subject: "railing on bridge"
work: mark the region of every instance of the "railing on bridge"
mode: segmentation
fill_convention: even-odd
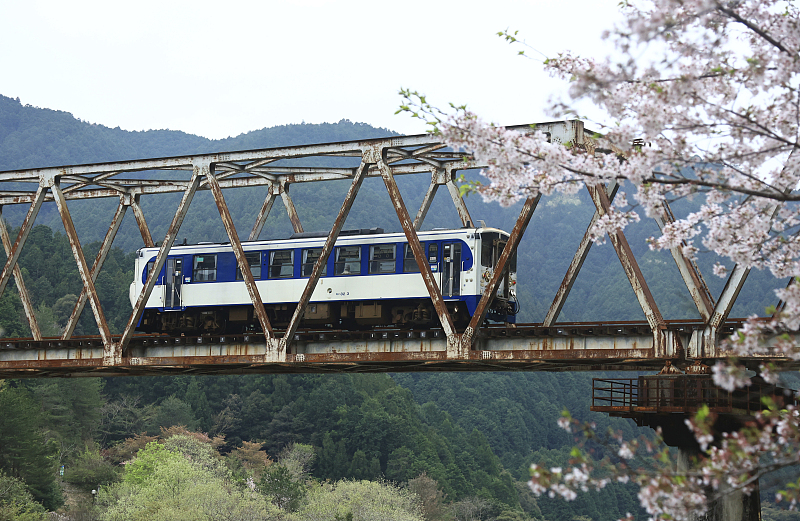
[[[662,413],[693,413],[705,404],[711,412],[750,416],[764,409],[765,405],[763,398],[767,398],[784,403],[788,400],[794,402],[794,398],[787,398],[784,394],[783,390],[758,378],[754,378],[752,385],[730,392],[715,386],[711,374],[671,374],[661,375],[640,376],[636,378],[619,379],[593,378],[592,411],[609,413],[615,416],[633,417],[643,414]]]

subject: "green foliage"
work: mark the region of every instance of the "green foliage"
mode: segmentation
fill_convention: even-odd
[[[309,492],[308,500],[297,513],[299,519],[312,519],[320,521],[334,521],[341,520],[364,521],[376,519],[391,521],[422,521],[423,517],[416,497],[411,493],[388,483],[372,481],[351,481],[345,480],[333,484],[325,483],[316,486]]]
[[[764,521],[796,521],[800,520],[800,512],[793,510],[792,511],[782,508],[781,508],[770,502],[762,501],[761,506],[761,519]]]
[[[45,510],[42,505],[36,502],[28,491],[25,483],[20,480],[7,475],[0,471],[0,521],[43,521],[46,519]]]
[[[159,465],[166,465],[172,462],[181,461],[185,459],[182,455],[174,451],[170,451],[165,447],[157,442],[149,442],[146,447],[137,453],[135,459],[126,466],[123,479],[125,483],[136,485],[140,485],[153,476]]]
[[[22,304],[18,295],[14,291],[6,290],[0,299],[0,337],[18,338],[23,337],[30,337],[30,330],[25,319]],[[14,286],[9,282],[9,287]]]
[[[152,403],[143,404],[138,396],[124,394],[104,403],[101,409],[101,419],[99,428],[103,442],[118,442],[135,435],[145,432],[150,428],[155,412],[155,407]]]
[[[103,403],[102,393],[103,381],[99,379],[85,378],[69,379],[26,380],[22,383],[41,405],[47,427],[48,435],[59,448],[58,457],[61,464],[65,463],[72,456],[78,453],[87,443],[92,444],[97,437]]]
[[[151,425],[151,432],[157,433],[159,428],[164,427],[166,428],[178,425],[184,426],[190,430],[195,430],[198,426],[198,422],[189,404],[171,395],[164,400],[156,409]]]
[[[86,448],[83,452],[77,455],[66,467],[63,480],[72,484],[88,492],[101,486],[106,486],[119,480],[120,476],[119,470],[100,454],[99,450]]]
[[[305,482],[295,478],[285,466],[278,464],[273,464],[263,473],[261,478],[257,485],[258,491],[268,497],[272,503],[283,510],[291,511],[295,511],[299,508],[306,496],[308,488]]]
[[[279,513],[262,497],[248,490],[240,490],[200,461],[155,443],[151,443],[138,453],[135,461],[126,467],[123,481],[101,490],[98,500],[102,512],[101,519],[109,521],[143,521],[152,519],[182,521],[217,519],[243,520],[248,519],[279,519]]]
[[[47,508],[55,510],[62,502],[61,494],[55,479],[57,446],[45,439],[43,427],[45,419],[39,406],[27,390],[15,387],[5,386],[0,389],[0,446],[0,470],[15,478],[24,481],[33,497]]]
[[[168,437],[164,442],[162,446],[165,450],[181,455],[206,472],[210,473],[221,479],[227,479],[229,475],[228,471],[220,455],[211,447],[209,443],[202,442],[195,437],[181,434]]]

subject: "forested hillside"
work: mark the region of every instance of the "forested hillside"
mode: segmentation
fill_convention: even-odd
[[[473,508],[482,518],[568,520],[584,515],[596,520],[615,520],[628,511],[638,513],[636,499],[630,488],[620,486],[570,503],[533,499],[523,484],[531,461],[562,465],[574,440],[554,424],[565,407],[575,415],[633,435],[640,431],[631,423],[588,413],[592,374],[445,373],[439,374],[287,376],[193,376],[116,379],[66,379],[0,382],[0,481],[23,496],[24,489],[48,508],[58,508],[64,497],[62,487],[79,494],[100,485],[119,483],[104,500],[111,513],[120,497],[145,497],[144,485],[157,474],[135,475],[119,466],[152,441],[169,452],[194,451],[211,461],[202,472],[240,487],[252,481],[283,515],[301,515],[302,508],[291,500],[335,494],[318,483],[385,479],[411,490],[424,484],[432,495],[425,519],[453,519],[461,509]],[[390,131],[347,121],[330,124],[274,127],[216,141],[173,131],[126,132],[76,120],[70,114],[22,105],[16,100],[0,96],[0,170],[360,139],[392,135]],[[543,200],[519,249],[520,321],[541,321],[594,211],[585,194]],[[59,334],[82,287],[55,207],[46,204],[19,260],[45,336]],[[594,246],[561,316],[561,321],[644,319],[611,246]],[[626,233],[665,318],[694,318],[693,305],[668,254],[648,251],[645,239],[657,230],[644,220]],[[111,329],[119,333],[129,314],[128,287],[132,279],[133,255],[142,242],[132,217],[127,217],[96,285]],[[329,230],[348,184],[294,185],[291,193],[306,230]],[[345,226],[400,229],[380,179],[366,180]],[[88,259],[97,251],[117,202],[69,202]],[[225,236],[216,207],[207,192],[197,195],[178,237],[191,241],[222,240]],[[265,196],[262,189],[225,192],[239,232],[246,236]],[[0,302],[0,325],[4,338],[30,335],[18,298],[11,284]],[[774,302],[764,276],[754,272],[740,296],[735,315],[761,312]],[[143,207],[155,239],[163,235],[177,203],[177,196],[143,197]],[[476,195],[466,201],[474,218],[509,231],[519,211],[483,204]],[[458,226],[457,216],[446,193],[439,193],[424,228]],[[429,180],[409,176],[398,181],[409,209],[419,205]],[[286,237],[292,228],[277,202],[261,237]],[[26,208],[9,206],[2,211],[14,233]],[[141,455],[176,471],[168,454],[153,448]],[[97,329],[87,308],[75,333],[93,334]],[[292,462],[305,450],[314,455],[300,471]],[[708,282],[716,294],[723,282],[709,275]],[[710,259],[702,259],[704,272],[710,274]],[[64,464],[63,478],[55,471]]]

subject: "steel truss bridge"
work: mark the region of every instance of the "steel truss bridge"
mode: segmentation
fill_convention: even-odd
[[[717,300],[712,297],[696,265],[676,247],[671,253],[697,309],[697,320],[674,322],[663,318],[622,231],[609,237],[645,316],[642,322],[559,323],[555,322],[592,245],[588,230],[609,208],[619,187],[614,182],[602,188],[588,187],[596,211],[542,323],[511,326],[482,326],[506,265],[521,240],[541,196],[527,198],[469,325],[457,332],[417,236],[438,188],[446,187],[464,226],[474,223],[454,181],[459,171],[483,167],[467,153],[453,152],[429,134],[345,142],[0,172],[0,211],[7,205],[28,205],[27,213],[13,244],[6,226],[0,226],[0,236],[8,258],[0,274],[0,295],[13,276],[34,338],[0,340],[0,377],[135,375],[188,373],[323,372],[350,371],[660,369],[668,360],[676,367],[723,357],[719,341],[741,322],[728,317],[749,270],[736,266]],[[440,327],[428,330],[337,331],[299,329],[299,325],[326,261],[366,177],[382,178],[439,317]],[[135,328],[185,216],[198,189],[211,191],[264,333],[233,336],[166,337],[134,335]],[[249,187],[267,194],[247,239],[256,241],[277,198],[282,200],[295,232],[303,232],[301,219],[288,192],[293,183],[318,183],[347,179],[351,184],[287,329],[280,331],[271,326],[224,197],[225,189]],[[84,287],[61,338],[43,339],[17,262],[43,202],[55,201]],[[111,335],[94,284],[125,214],[131,208],[146,247],[155,245],[140,205],[141,198],[179,192],[183,195],[163,239],[151,273],[121,335]],[[118,197],[119,204],[92,267],[87,262],[72,221],[67,200]],[[536,124],[551,140],[585,149],[589,153],[601,153],[580,120]],[[431,176],[421,207],[412,218],[394,180],[399,175]],[[87,301],[98,325],[98,337],[72,337],[74,329]],[[315,167],[286,166],[286,160],[314,158]],[[675,218],[666,205],[656,221],[660,228]],[[355,159],[360,164],[351,168],[340,166],[342,157]]]

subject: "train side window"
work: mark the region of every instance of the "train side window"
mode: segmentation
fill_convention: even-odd
[[[217,254],[205,254],[203,255],[195,255],[193,258],[193,281],[201,282],[210,281],[216,281],[217,263]]]
[[[152,271],[153,271],[155,263],[155,260],[152,260],[147,263],[145,273],[144,273],[142,282],[144,284]]]
[[[306,249],[302,250],[301,277],[310,277],[312,273],[315,264],[321,255],[322,251],[322,248],[314,248],[310,249]],[[323,265],[321,276],[326,276],[327,265]]]
[[[270,278],[291,278],[294,273],[293,255],[295,251],[291,250],[281,250],[279,251],[271,251],[270,256],[269,269],[268,273]]]
[[[429,263],[436,263],[438,260],[438,248],[436,243],[431,243],[428,247],[428,259]]]
[[[360,275],[361,246],[343,246],[341,247],[336,247],[335,254],[334,271],[335,275]]]
[[[412,250],[409,244],[404,244],[404,273],[416,273],[420,272],[419,264],[418,266]]]
[[[369,274],[375,274],[394,273],[396,269],[396,249],[395,245],[372,245],[370,248],[370,253]]]
[[[255,280],[261,279],[261,252],[245,252],[245,257],[250,269],[252,275]],[[244,278],[242,273],[237,263],[236,276],[236,280],[243,280]]]

